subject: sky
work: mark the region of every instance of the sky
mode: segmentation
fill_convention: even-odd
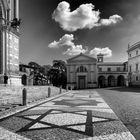
[[[22,21],[20,28],[20,62],[27,64],[32,61],[36,62],[41,65],[45,65],[52,64],[52,60],[66,60],[80,53],[83,53],[92,57],[96,58],[96,54],[103,53],[105,58],[104,61],[117,62],[122,62],[127,61],[127,52],[128,44],[132,45],[140,40],[140,0],[64,0],[66,1],[58,0],[20,0],[20,17]]]

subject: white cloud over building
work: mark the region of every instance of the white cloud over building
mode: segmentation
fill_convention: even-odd
[[[71,55],[69,56],[76,55],[77,55],[81,53],[86,53],[88,50],[88,48],[85,49],[81,46],[83,45],[75,45],[71,46],[71,47],[66,50],[68,51],[66,51],[62,54]]]
[[[82,45],[75,45],[73,41],[74,41],[74,37],[73,34],[65,34],[64,36],[59,39],[59,41],[54,41],[47,46],[50,48],[57,48],[64,47],[68,47],[66,51],[64,52],[63,53],[63,54],[70,55],[78,55],[80,53],[84,53],[88,51],[87,47],[84,49]]]
[[[101,19],[100,16],[100,12],[99,10],[97,11],[94,10],[95,6],[91,3],[87,4],[83,4],[78,7],[78,8],[73,11],[71,11],[69,2],[63,1],[59,3],[57,7],[54,11],[52,17],[56,22],[58,22],[63,30],[70,31],[75,31],[79,29],[83,29],[86,28],[91,29],[95,27],[103,26],[107,26],[115,24],[123,20],[124,19],[120,16],[116,14],[109,17],[109,19]]]
[[[59,48],[65,46],[72,46],[75,44],[72,42],[74,39],[74,38],[73,34],[65,34],[64,36],[59,39],[59,41],[54,41],[47,46],[50,48]]]
[[[89,52],[90,54],[91,55],[96,56],[101,53],[102,54],[106,57],[111,57],[112,55],[112,50],[111,49],[107,47],[103,48],[98,48],[96,47]]]

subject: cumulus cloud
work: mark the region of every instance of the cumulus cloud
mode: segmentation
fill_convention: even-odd
[[[92,55],[96,56],[101,53],[102,54],[106,57],[111,57],[112,55],[112,50],[107,47],[103,48],[98,48],[96,47],[90,51],[90,55]]]
[[[100,20],[100,24],[106,26],[115,24],[121,21],[122,19],[122,17],[118,15],[112,15],[114,16],[110,16],[109,19],[102,19]]]
[[[83,49],[82,45],[77,45],[75,46],[71,46],[71,47],[67,49],[67,51],[62,54],[64,54],[72,56],[73,55],[77,55],[81,53],[85,53],[89,50],[87,49],[89,48]]]
[[[50,48],[59,48],[65,46],[72,46],[75,44],[72,42],[74,39],[74,38],[73,34],[68,35],[70,34],[66,34],[61,38],[60,37],[59,41],[54,41],[47,46]]]
[[[107,26],[118,23],[119,22],[122,20],[122,17],[118,15],[114,15],[109,17],[109,19],[102,19],[100,18],[100,14],[99,10],[97,11],[94,10],[95,6],[92,4],[91,3],[87,4],[83,4],[79,6],[76,10],[72,11],[71,11],[69,2],[63,1],[59,3],[57,7],[54,11],[52,17],[55,21],[59,23],[62,28],[67,31],[75,31],[79,29],[83,29],[86,28],[90,29],[99,26]]]
[[[70,47],[64,52],[63,53],[63,54],[70,55],[78,55],[80,53],[84,53],[88,51],[88,49],[86,46],[85,50],[82,45],[75,45],[73,41],[74,41],[74,37],[73,34],[68,35],[70,34],[65,34],[61,39],[60,37],[59,41],[54,41],[47,46],[50,48],[55,48],[66,47],[64,46]]]

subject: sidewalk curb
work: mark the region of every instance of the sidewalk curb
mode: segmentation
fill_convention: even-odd
[[[60,97],[70,93],[74,91],[68,91],[63,93],[62,93],[49,98],[45,99],[41,101],[37,101],[33,103],[29,104],[28,104],[25,106],[21,106],[17,108],[17,110],[12,111],[9,113],[5,115],[1,116],[0,117],[0,121],[3,119],[5,119],[12,116],[16,114],[24,111],[32,108],[42,104],[44,103],[52,100]]]

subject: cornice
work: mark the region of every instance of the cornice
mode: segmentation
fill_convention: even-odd
[[[74,59],[80,57],[78,56],[82,56],[88,58],[92,61],[97,61],[97,59],[89,56],[82,53],[80,53],[80,54],[71,58],[67,59],[67,63],[78,61],[84,61],[82,60],[77,60],[73,61]],[[88,60],[83,60],[86,61],[90,61]]]
[[[136,43],[129,47],[127,51],[129,54],[129,52],[134,50],[138,48],[140,48],[140,41]]]

